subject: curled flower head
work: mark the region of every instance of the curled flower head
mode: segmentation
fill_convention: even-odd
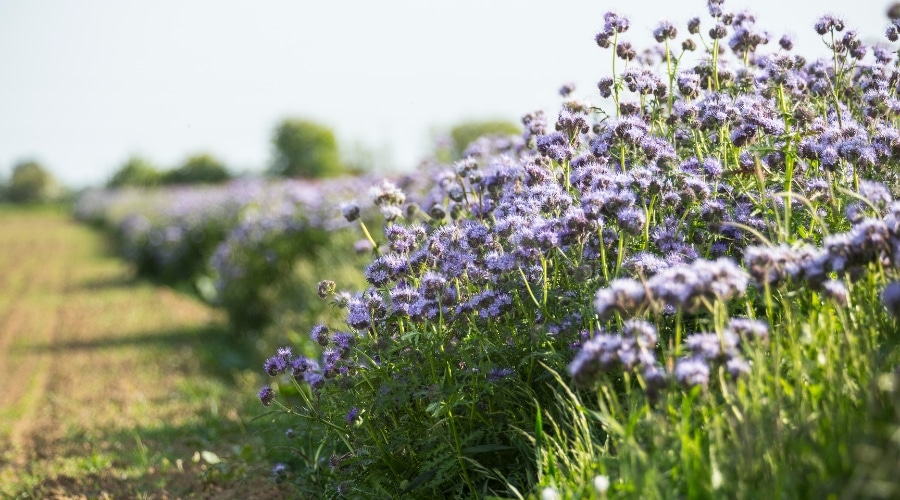
[[[815,23],[814,28],[819,35],[824,35],[833,30],[840,33],[844,28],[844,21],[838,17],[831,15],[824,15]]]
[[[345,419],[348,424],[353,424],[358,417],[360,413],[360,409],[356,406],[352,406],[348,412]]]
[[[266,385],[261,388],[257,394],[260,401],[263,406],[269,406],[275,398],[275,394],[273,390],[270,386]]]
[[[624,33],[629,29],[630,25],[629,19],[614,12],[608,12],[604,14],[605,25],[604,26],[604,31],[608,33]]]
[[[661,43],[668,39],[675,39],[677,35],[677,30],[675,26],[671,22],[667,21],[661,21],[658,27],[653,31],[653,35],[657,42]]]
[[[793,47],[793,41],[790,35],[786,34],[779,39],[779,44],[781,48],[787,51],[791,50]]]
[[[695,34],[699,33],[700,21],[699,17],[694,17],[689,20],[687,26],[688,26],[688,30],[690,34]]]
[[[387,180],[382,180],[381,183],[375,185],[370,188],[369,194],[375,204],[383,208],[389,205],[401,205],[405,202],[406,198],[405,194],[394,184]]]
[[[330,330],[326,325],[322,324],[318,324],[313,326],[311,330],[309,335],[312,340],[319,345],[324,346],[328,344],[329,340],[329,336]]]
[[[264,370],[271,376],[275,376],[286,371],[290,364],[293,355],[291,349],[288,347],[283,347],[278,349],[277,353],[273,356],[267,359],[264,365]]]
[[[559,90],[559,94],[563,97],[567,97],[574,92],[575,88],[575,84],[573,83],[566,83],[561,86]]]
[[[334,294],[336,289],[336,285],[334,281],[328,280],[323,280],[318,283],[317,288],[317,293],[320,298],[324,299],[329,296]]]
[[[359,218],[360,214],[360,209],[358,204],[354,202],[347,202],[341,205],[341,210],[342,214],[348,222],[353,222]]]
[[[602,97],[607,98],[611,96],[614,82],[613,78],[609,77],[602,77],[598,82],[597,86],[599,90]]]
[[[889,7],[886,14],[889,19],[894,20],[900,19],[900,2],[893,2]]]
[[[273,477],[276,482],[282,482],[287,475],[288,471],[287,466],[283,463],[276,463],[273,467],[271,472]]]
[[[629,42],[620,42],[616,47],[616,53],[619,58],[628,61],[634,59],[637,55],[636,51]]]

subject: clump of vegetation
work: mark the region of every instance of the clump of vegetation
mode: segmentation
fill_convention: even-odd
[[[163,180],[163,173],[148,160],[138,156],[132,156],[116,171],[107,183],[107,187],[111,189],[130,187],[151,187],[160,185]]]
[[[36,161],[30,160],[18,163],[13,169],[12,174],[6,186],[0,190],[2,197],[13,203],[25,204],[34,203],[42,203],[61,199],[65,193],[64,189],[44,166]]]
[[[691,19],[685,31],[665,21],[652,33],[658,48],[638,55],[625,17],[609,12],[595,40],[612,61],[612,76],[599,80],[600,106],[574,98],[571,86],[564,87],[562,108],[554,119],[539,111],[524,116],[522,139],[487,141],[432,177],[433,188],[410,204],[407,193],[390,182],[374,185],[369,197],[387,218],[381,237],[361,225],[374,253],[365,270],[367,290],[344,290],[323,272],[320,295],[345,312],[344,322],[314,325],[306,342],[277,350],[263,367],[273,380],[258,392],[261,403],[296,420],[287,443],[296,455],[277,474],[313,495],[374,497],[535,496],[546,498],[687,496],[888,497],[900,494],[896,473],[898,415],[898,281],[900,277],[900,204],[897,200],[899,146],[896,47],[869,47],[837,17],[824,15],[814,27],[833,52],[828,59],[808,60],[793,53],[789,37],[771,41],[750,13],[731,13],[717,0],[708,2],[709,17]],[[900,22],[893,18],[886,37],[896,42]],[[351,207],[343,213],[354,223],[358,213]],[[699,49],[704,53],[691,64],[688,54]]]
[[[346,172],[341,162],[336,139],[333,132],[328,127],[308,120],[296,119],[284,119],[276,127],[273,133],[272,142],[274,157],[269,171],[274,175],[285,177],[314,178],[333,177]]]
[[[189,156],[180,166],[164,173],[162,181],[167,184],[212,184],[225,182],[231,178],[231,175],[224,164],[212,155],[203,153]]]

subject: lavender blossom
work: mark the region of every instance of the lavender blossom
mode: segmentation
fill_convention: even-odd
[[[657,42],[661,43],[668,39],[675,39],[677,35],[677,29],[671,22],[667,21],[662,21],[657,28],[653,30],[653,35]]]
[[[266,385],[259,390],[257,395],[260,401],[263,406],[269,406],[276,397],[274,392],[270,386]]]
[[[747,318],[730,318],[728,325],[728,331],[739,337],[741,340],[756,340],[766,342],[769,340],[769,331],[768,326],[764,321]]]
[[[700,386],[705,387],[708,385],[710,373],[710,367],[705,361],[699,358],[693,357],[689,358],[680,359],[676,362],[674,375],[677,381],[681,384],[687,387],[691,387]]]

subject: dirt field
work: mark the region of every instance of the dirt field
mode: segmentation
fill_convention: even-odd
[[[248,402],[255,381],[235,379],[227,364],[240,365],[240,353],[228,345],[223,317],[192,298],[163,287],[135,280],[127,266],[110,252],[101,233],[72,222],[64,213],[47,210],[14,211],[0,210],[0,498],[279,498],[292,496],[269,481],[261,453]]]

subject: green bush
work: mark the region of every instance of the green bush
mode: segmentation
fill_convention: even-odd
[[[335,176],[344,172],[344,168],[340,160],[337,143],[333,133],[330,129],[322,125],[309,121],[297,119],[284,119],[275,129],[272,140],[274,151],[274,156],[270,171],[274,175],[288,177],[317,178]]]
[[[35,161],[24,161],[15,166],[6,191],[6,196],[9,201],[16,203],[36,203],[49,201],[61,195],[61,188],[50,173],[41,165]]]
[[[201,184],[218,183],[226,181],[230,179],[231,175],[225,166],[221,161],[209,154],[197,154],[188,157],[178,168],[169,171],[164,174],[164,182],[167,184]]]
[[[130,157],[110,179],[107,184],[108,188],[131,187],[148,187],[157,185],[161,183],[163,179],[163,174],[154,165],[144,158],[137,156]]]

